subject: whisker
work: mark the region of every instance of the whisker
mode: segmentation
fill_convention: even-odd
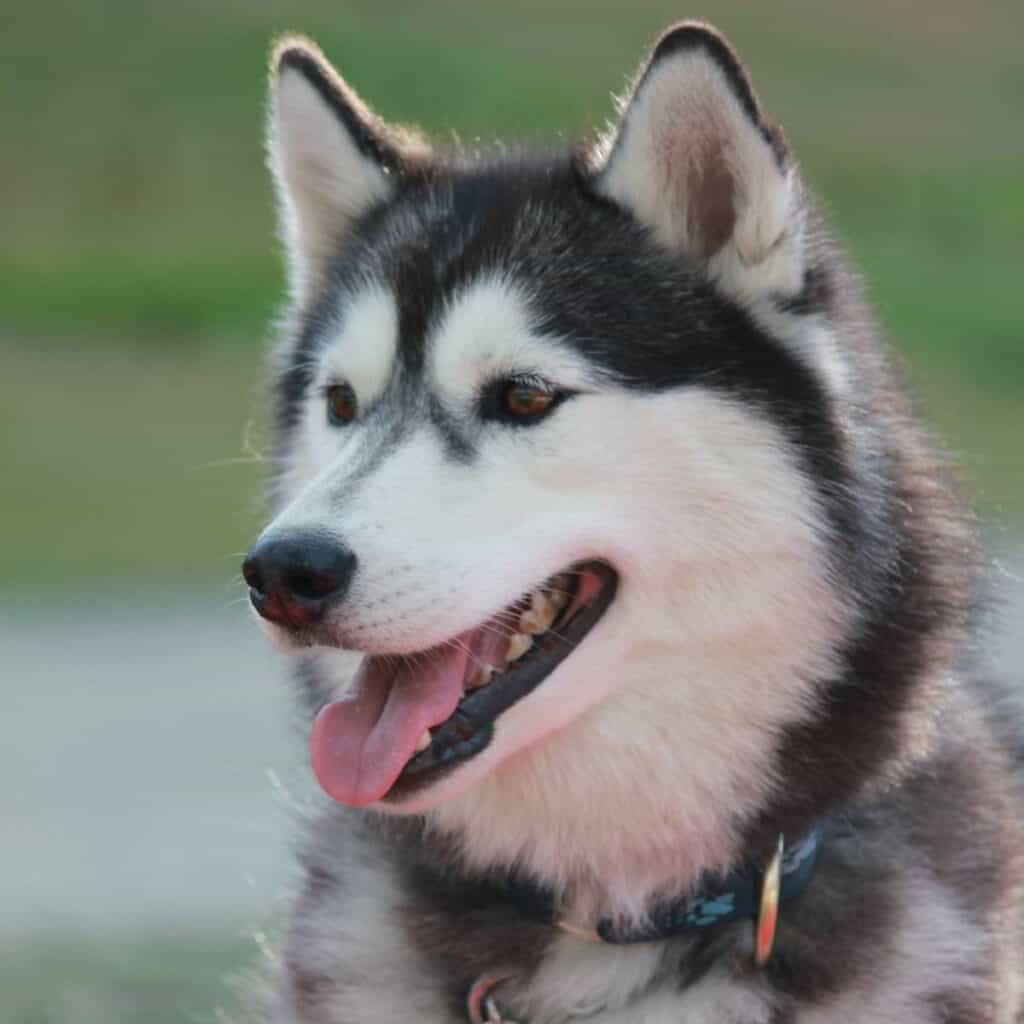
[[[553,628],[550,628],[544,631],[544,634],[550,634],[570,646],[575,647],[579,642],[571,640],[561,633]],[[511,631],[514,632],[519,632],[518,628]],[[518,624],[518,618],[516,618],[514,623]],[[488,628],[488,624],[484,624],[484,628]],[[495,620],[500,616],[494,616]]]
[[[518,617],[505,620],[501,620],[496,616],[491,620],[484,623],[478,628],[487,630],[504,635],[510,635],[519,630],[515,628],[518,624]]]
[[[466,644],[457,637],[453,637],[444,644],[453,646],[460,650],[464,651],[478,666],[483,668],[492,667],[481,659]]]
[[[243,456],[224,458],[203,463],[195,464],[186,467],[187,472],[196,472],[242,465],[260,464],[266,461],[265,456],[261,455],[253,455],[251,456]]]

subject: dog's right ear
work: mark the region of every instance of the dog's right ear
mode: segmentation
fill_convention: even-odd
[[[384,123],[356,95],[311,41],[291,36],[279,41],[272,55],[267,152],[278,195],[281,232],[288,250],[290,284],[293,297],[300,305],[309,300],[335,252],[356,219],[391,194],[400,176],[426,160],[427,150],[423,144]]]

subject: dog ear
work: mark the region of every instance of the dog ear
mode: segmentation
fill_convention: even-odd
[[[798,292],[802,278],[800,185],[780,132],[767,124],[743,66],[727,42],[714,29],[699,23],[682,23],[663,34],[623,104],[620,119],[596,154],[596,189],[623,207],[651,229],[662,243],[708,265],[713,275],[732,289],[748,294],[766,291]]]
[[[290,36],[278,42],[272,56],[267,149],[278,196],[281,232],[287,247],[293,297],[300,303],[307,301],[343,239],[359,216],[391,195],[400,177],[427,160],[427,146],[409,135],[387,125],[362,102],[311,41]]]

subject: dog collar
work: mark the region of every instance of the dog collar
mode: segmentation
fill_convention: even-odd
[[[507,894],[523,912],[532,917],[539,917],[584,941],[613,944],[632,944],[660,940],[742,919],[755,919],[754,963],[761,968],[768,962],[774,943],[779,904],[795,898],[805,890],[813,876],[823,836],[823,826],[819,823],[797,842],[787,845],[783,836],[779,837],[777,848],[765,867],[752,866],[729,875],[717,885],[709,886],[709,894],[663,903],[656,907],[642,927],[622,928],[611,919],[601,919],[594,930],[582,928],[559,918],[550,893],[519,881],[507,884]],[[516,977],[516,971],[498,970],[480,975],[467,994],[467,1012],[469,1024],[515,1024],[501,1009],[496,998],[496,990]]]
[[[593,929],[582,928],[561,918],[550,893],[519,881],[512,881],[507,888],[509,898],[528,916],[542,919],[583,940],[613,944],[631,944],[660,940],[738,920],[756,918],[758,922],[757,961],[763,965],[771,951],[778,905],[800,895],[812,879],[823,835],[823,825],[817,824],[795,843],[787,843],[781,835],[775,853],[765,866],[746,866],[720,880],[703,886],[699,895],[661,903],[655,906],[641,925],[625,926],[611,918],[601,918]]]

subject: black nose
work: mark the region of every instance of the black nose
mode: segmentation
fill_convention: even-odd
[[[243,575],[250,588],[250,600],[259,614],[270,621],[292,627],[308,626],[320,620],[328,607],[341,600],[348,588],[356,567],[356,557],[352,551],[338,542],[317,534],[296,534],[270,535],[258,541],[243,563]]]

